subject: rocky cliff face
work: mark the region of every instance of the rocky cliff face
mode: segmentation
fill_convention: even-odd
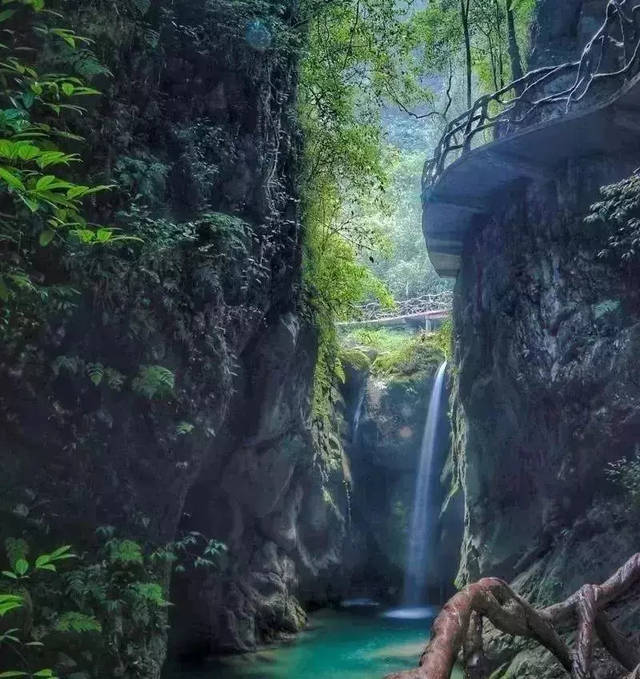
[[[65,269],[42,262],[43,281],[66,277],[83,292],[74,305],[48,315],[44,323],[2,347],[0,359],[2,510],[15,519],[14,508],[64,539],[90,543],[96,527],[107,524],[143,543],[163,544],[192,527],[228,543],[229,559],[225,572],[177,588],[186,601],[177,618],[194,623],[198,644],[207,650],[251,648],[264,639],[299,629],[305,618],[294,595],[305,578],[313,578],[318,595],[337,560],[344,520],[331,492],[340,498],[341,470],[330,467],[328,456],[316,453],[309,425],[309,398],[316,343],[312,324],[301,316],[300,289],[301,230],[295,182],[299,144],[295,120],[296,68],[293,3],[266,5],[266,15],[254,20],[244,4],[189,2],[78,3],[76,29],[96,40],[96,53],[114,76],[108,77],[89,60],[82,68],[93,68],[104,95],[79,127],[89,139],[90,169],[101,182],[115,181],[119,187],[95,211],[97,220],[116,224],[144,239],[140,246],[78,254],[65,260]],[[156,644],[148,676],[158,675],[165,647]],[[165,371],[162,384],[157,384],[158,366]]]
[[[630,174],[640,159],[633,151],[628,157],[576,159],[557,168],[546,180],[514,187],[496,204],[492,217],[473,231],[466,244],[463,267],[455,289],[456,375],[454,390],[454,447],[466,504],[465,533],[460,580],[466,582],[490,574],[514,581],[515,588],[540,605],[561,599],[587,582],[601,582],[639,548],[638,512],[605,475],[607,464],[633,455],[640,433],[640,392],[637,381],[636,357],[640,346],[640,310],[637,292],[624,266],[608,264],[597,256],[607,238],[607,227],[583,222],[589,206],[598,199],[600,187]],[[552,676],[562,672],[545,654],[504,641],[497,644],[500,676]],[[591,20],[595,3],[568,3],[564,26],[556,26],[556,3],[541,20],[549,42],[537,46],[538,53],[554,54],[554,40],[561,40],[563,53],[570,38],[579,39],[569,15]],[[622,629],[638,630],[640,608],[631,602],[617,611]]]
[[[376,362],[355,365],[346,361],[346,380],[343,391],[345,405],[342,429],[344,448],[348,452],[352,479],[350,517],[344,552],[344,571],[350,597],[369,597],[395,605],[401,603],[409,534],[421,449],[429,402],[435,375],[443,357],[437,350],[421,359],[387,372],[378,371]],[[461,528],[460,506],[451,506],[445,516],[438,518],[448,480],[444,470],[442,484],[439,474],[450,451],[447,411],[443,404],[438,430],[438,445],[433,466],[438,470],[434,475],[431,498],[431,515],[434,519],[434,548],[440,556],[430,569],[429,594],[434,603],[449,590],[458,559]],[[406,343],[419,341],[407,333]]]

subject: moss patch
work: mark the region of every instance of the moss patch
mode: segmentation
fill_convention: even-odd
[[[422,332],[417,334],[384,329],[376,330],[357,330],[343,338],[342,362],[344,366],[360,364],[369,368],[372,374],[382,377],[403,379],[424,372],[433,372],[446,357],[446,352],[443,348],[442,331],[431,333]],[[373,354],[375,358],[371,361],[367,356]]]
[[[359,348],[345,348],[343,347],[340,352],[340,356],[339,357],[343,367],[346,371],[349,368],[357,372],[367,372],[371,366],[371,360],[363,350]]]

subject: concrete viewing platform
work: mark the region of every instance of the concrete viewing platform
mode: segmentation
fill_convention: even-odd
[[[471,110],[450,123],[432,160],[427,163],[423,180],[423,229],[431,262],[442,277],[456,277],[459,271],[465,235],[476,226],[480,226],[500,201],[508,200],[510,187],[519,181],[551,179],[555,169],[568,159],[599,155],[614,155],[640,148],[640,30],[625,38],[634,44],[613,45],[628,55],[623,59],[617,54],[604,58],[600,55],[615,38],[615,18],[608,17],[604,25],[586,47],[579,62],[534,71],[499,92],[480,98]],[[520,93],[507,102],[503,101],[510,91]],[[500,114],[490,113],[498,106],[504,107]],[[498,137],[483,144],[488,135]],[[600,57],[597,61],[594,54],[597,50]]]
[[[451,316],[451,308],[437,310],[420,312],[411,314],[397,315],[357,321],[339,322],[336,325],[341,328],[349,329],[374,328],[381,327],[394,328],[405,327],[422,328],[428,331],[434,330],[442,324],[445,320]]]

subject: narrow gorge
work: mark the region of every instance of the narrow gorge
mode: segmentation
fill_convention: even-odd
[[[636,358],[640,345],[638,244],[640,232],[640,1],[625,0],[6,0],[0,13],[0,92],[0,467],[0,677],[79,679],[443,679],[556,679],[637,679],[640,667],[640,381]]]

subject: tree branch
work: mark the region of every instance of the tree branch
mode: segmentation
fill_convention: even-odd
[[[482,641],[482,620],[487,617],[498,630],[507,634],[532,639],[550,651],[573,679],[592,679],[593,651],[595,641],[599,638],[610,655],[628,670],[634,670],[625,679],[640,679],[640,651],[613,626],[604,610],[625,594],[640,581],[640,553],[633,556],[628,562],[601,585],[586,585],[566,600],[542,610],[537,610],[517,594],[504,582],[496,578],[486,578],[468,586],[453,597],[445,606],[434,622],[430,640],[421,658],[419,669],[390,675],[387,679],[449,679],[453,669],[461,654],[468,679],[485,679],[487,670]],[[558,628],[569,625],[576,627],[577,634],[573,654],[559,635]]]

